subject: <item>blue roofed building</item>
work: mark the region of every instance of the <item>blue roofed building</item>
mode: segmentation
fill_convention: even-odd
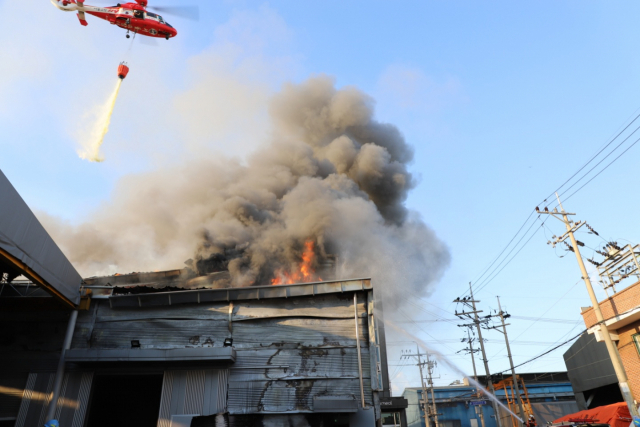
[[[438,416],[438,427],[483,427],[480,412],[484,419],[484,427],[497,427],[494,412],[490,401],[484,396],[478,397],[476,388],[465,379],[463,383],[446,386],[434,387],[435,400]],[[551,373],[533,373],[517,374],[524,380],[532,410],[540,427],[564,415],[573,413],[578,411],[574,393],[566,372],[555,372]],[[408,427],[416,427],[425,426],[424,412],[420,403],[422,399],[422,389],[418,387],[404,389],[403,396],[408,402],[408,406],[406,410],[406,422]],[[499,410],[503,427],[512,427],[512,419],[507,410]],[[507,407],[507,401],[504,389],[496,390],[496,396]],[[481,384],[486,384],[485,377],[481,376],[477,378]],[[432,401],[431,391],[427,390],[428,402]],[[494,383],[501,378],[494,378]]]

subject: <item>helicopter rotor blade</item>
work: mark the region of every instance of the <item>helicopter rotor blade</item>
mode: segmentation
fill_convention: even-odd
[[[151,7],[148,7],[148,9],[152,9],[159,12],[163,14],[168,14],[187,19],[195,21],[199,21],[199,10],[198,6],[155,6]]]
[[[145,36],[141,36],[140,39],[139,38],[141,44],[148,46],[157,47],[158,45],[156,38],[149,37]]]

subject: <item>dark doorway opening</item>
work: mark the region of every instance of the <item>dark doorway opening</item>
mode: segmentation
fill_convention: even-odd
[[[591,409],[596,407],[620,402],[624,401],[622,394],[617,383],[611,384],[594,389],[585,391],[583,393],[585,399],[592,399],[587,409]]]
[[[96,375],[93,380],[92,393],[86,427],[157,427],[161,398],[163,377],[161,373],[151,375]]]

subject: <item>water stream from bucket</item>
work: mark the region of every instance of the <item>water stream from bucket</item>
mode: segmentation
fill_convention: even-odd
[[[122,79],[118,78],[115,88],[105,104],[101,106],[98,112],[96,120],[90,132],[88,140],[82,142],[82,149],[78,151],[78,155],[83,159],[93,162],[100,162],[105,161],[100,152],[100,148],[103,142],[105,136],[108,131],[111,118],[122,81]]]
[[[385,319],[384,322],[385,326],[390,327],[399,333],[409,338],[415,342],[426,351],[435,356],[437,360],[445,365],[460,375],[465,377],[490,400],[495,403],[521,422],[524,423],[522,419],[501,402],[498,398],[487,390],[478,382],[473,378],[468,376],[459,368],[439,352],[431,348],[422,340],[397,325],[392,321]]]

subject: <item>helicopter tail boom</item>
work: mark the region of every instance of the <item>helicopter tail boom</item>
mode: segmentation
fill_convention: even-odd
[[[74,2],[64,1],[51,0],[51,3],[57,8],[63,11],[71,12],[74,11],[78,11],[80,8],[78,4]]]

